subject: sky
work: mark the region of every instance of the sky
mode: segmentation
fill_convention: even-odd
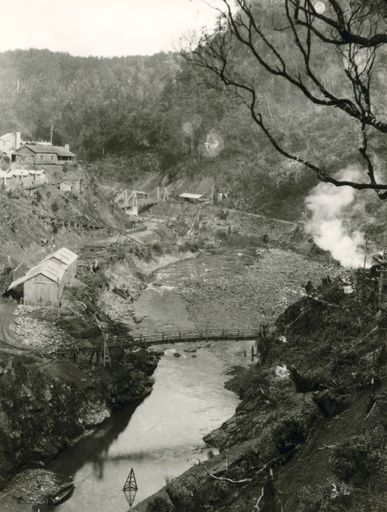
[[[100,56],[147,55],[163,51],[174,51],[180,49],[179,42],[181,37],[204,26],[213,26],[218,12],[209,6],[220,6],[222,0],[19,0],[15,3],[8,0],[0,0],[0,51],[31,48],[47,48],[53,51],[62,51],[81,56],[95,55]]]

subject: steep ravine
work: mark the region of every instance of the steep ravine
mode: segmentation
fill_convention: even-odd
[[[220,455],[203,464],[199,464],[168,484],[157,494],[135,507],[138,512],[244,512],[248,511],[273,512],[357,512],[362,511],[383,512],[387,511],[386,400],[386,369],[387,363],[385,337],[386,314],[377,309],[377,284],[365,271],[354,279],[352,293],[345,295],[343,282],[339,279],[332,282],[326,280],[307,297],[292,305],[277,319],[275,327],[263,332],[259,340],[260,363],[248,370],[238,370],[228,386],[240,393],[241,401],[235,415],[204,440],[221,450]]]
[[[81,368],[72,361],[43,359],[28,355],[9,355],[1,354],[0,365],[0,483],[2,486],[17,469],[39,465],[53,457],[88,429],[95,427],[108,417],[113,410],[127,403],[140,401],[150,392],[152,385],[150,377],[157,364],[157,356],[146,351],[122,354],[118,357],[112,355],[113,361],[112,367],[87,367]]]

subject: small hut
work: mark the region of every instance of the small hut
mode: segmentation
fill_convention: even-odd
[[[52,261],[46,261],[34,267],[24,276],[12,282],[7,291],[13,291],[17,294],[24,296],[24,304],[28,305],[51,306],[59,306],[63,292],[65,268]]]
[[[13,281],[7,291],[11,292],[17,297],[24,297],[24,304],[28,305],[53,306],[60,306],[62,296],[64,287],[76,275],[78,255],[63,246],[62,248],[47,256],[37,265],[32,268],[22,277]]]
[[[203,202],[204,200],[203,195],[201,194],[185,193],[183,193],[179,195],[179,199],[185,201],[193,203]]]

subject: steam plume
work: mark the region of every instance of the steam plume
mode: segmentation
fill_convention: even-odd
[[[334,185],[326,183],[319,183],[312,191],[310,195],[306,198],[306,208],[312,212],[312,218],[306,227],[306,231],[311,234],[316,245],[322,249],[330,252],[333,258],[341,263],[344,267],[351,268],[358,268],[364,264],[364,249],[365,243],[364,236],[360,231],[348,229],[344,223],[344,218],[354,200],[356,194],[355,190],[349,187],[335,187]],[[338,178],[350,180],[359,179],[359,171],[350,167],[339,172]]]

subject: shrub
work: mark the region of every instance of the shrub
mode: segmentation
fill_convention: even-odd
[[[147,512],[173,512],[173,507],[165,498],[161,497],[155,497],[147,506]]]
[[[216,217],[221,220],[226,220],[229,216],[229,212],[227,210],[223,210],[223,209],[218,212],[217,211]]]
[[[279,452],[283,454],[287,453],[293,449],[296,445],[304,443],[306,435],[305,428],[297,418],[288,418],[281,422],[273,431],[273,440]]]
[[[330,458],[330,463],[334,474],[341,480],[358,485],[365,485],[373,473],[377,474],[382,463],[382,459],[380,451],[373,445],[369,439],[364,436],[354,436],[335,448]]]
[[[297,509],[297,512],[344,512],[352,502],[352,496],[349,488],[337,485],[337,492],[333,492],[332,484],[326,484],[322,486],[306,486],[301,488],[297,495],[299,502]]]

